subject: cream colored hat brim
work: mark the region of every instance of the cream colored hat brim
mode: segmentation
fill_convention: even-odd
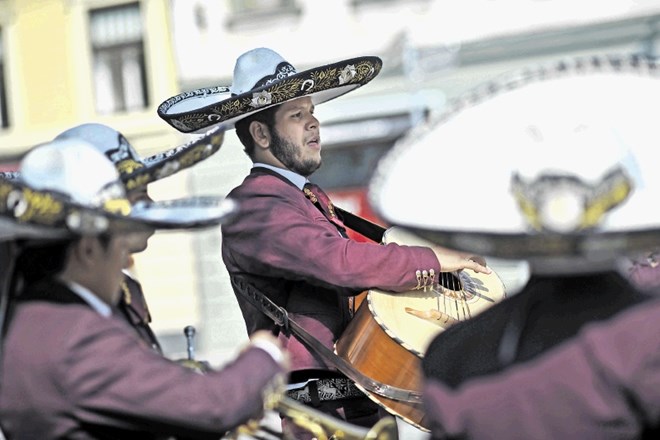
[[[447,111],[429,123],[413,130],[380,161],[369,186],[369,198],[377,213],[391,224],[405,227],[441,245],[506,259],[548,259],[583,257],[594,261],[612,260],[628,252],[644,251],[660,243],[660,218],[657,207],[660,202],[660,178],[653,166],[657,143],[655,103],[660,99],[660,80],[653,61],[624,56],[580,59],[534,68],[479,87],[454,102]],[[625,201],[602,212],[595,227],[584,230],[538,231],[532,228],[511,187],[512,174],[574,170],[587,183],[597,182],[609,165],[616,165],[629,176],[633,191]]]

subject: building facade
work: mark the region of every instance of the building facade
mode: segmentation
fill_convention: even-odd
[[[376,79],[355,92],[319,106],[316,112],[323,124],[324,164],[314,178],[331,192],[336,205],[378,221],[366,198],[366,186],[377,161],[410,127],[443,110],[446,104],[472,87],[510,71],[541,62],[582,55],[630,52],[655,57],[660,19],[660,0],[602,2],[557,0],[464,0],[460,2],[421,0],[0,0],[0,157],[3,169],[14,168],[19,157],[33,145],[51,139],[60,131],[83,122],[101,122],[120,130],[144,156],[190,140],[159,119],[155,111],[159,103],[182,91],[205,86],[230,85],[235,59],[246,50],[265,45],[278,51],[300,70],[356,56],[375,55],[382,57],[385,67]],[[183,327],[193,324],[197,329],[197,355],[218,365],[228,360],[248,338],[220,256],[221,235],[217,227],[197,234],[157,233],[146,251],[135,256],[134,272],[144,287],[154,320],[153,324],[168,356],[179,357],[186,354]],[[150,191],[154,199],[168,199],[194,194],[226,195],[249,172],[250,164],[233,132],[228,133],[221,151],[196,167],[154,184]],[[517,262],[501,262],[501,274],[513,292],[524,280],[524,270]],[[449,164],[424,164],[430,173]]]

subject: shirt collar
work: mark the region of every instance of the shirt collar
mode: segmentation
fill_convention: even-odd
[[[261,167],[269,169],[279,174],[288,180],[292,183],[302,191],[304,186],[308,181],[306,177],[286,169],[279,168],[268,164],[255,162],[253,165],[253,168],[257,167]]]
[[[93,309],[101,315],[106,318],[112,316],[112,310],[110,306],[99,298],[88,289],[81,285],[72,281],[68,281],[62,280],[63,283],[72,291],[86,302]]]

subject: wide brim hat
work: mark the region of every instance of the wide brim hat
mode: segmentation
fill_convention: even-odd
[[[21,161],[16,179],[0,179],[0,214],[2,230],[0,238],[13,239],[59,238],[75,235],[94,235],[159,230],[173,230],[207,228],[228,221],[238,212],[238,203],[228,198],[208,196],[130,205],[116,169],[108,159],[94,147],[79,139],[72,138],[58,140],[37,146],[28,152]]]
[[[298,72],[293,66],[273,50],[265,48],[257,48],[243,54],[237,59],[233,76],[233,84],[229,87],[218,86],[197,89],[179,94],[166,100],[159,105],[157,112],[160,117],[177,130],[184,133],[197,133],[213,126],[219,126],[230,130],[237,121],[250,115],[276,105],[309,95],[315,105],[325,102],[357,89],[372,80],[382,69],[382,60],[374,55],[348,59]]]
[[[218,126],[205,131],[203,135],[184,144],[150,156],[142,158],[128,141],[123,134],[106,125],[97,123],[86,123],[68,129],[56,136],[56,140],[76,138],[81,139],[92,145],[114,163],[128,191],[145,186],[188,168],[208,158],[219,150],[224,140],[224,131]]]
[[[369,184],[369,199],[376,212],[390,224],[402,226],[440,245],[499,258],[530,261],[533,272],[586,272],[612,266],[623,255],[651,250],[660,244],[660,175],[655,168],[658,144],[656,103],[660,98],[660,80],[657,66],[652,60],[631,56],[597,56],[569,60],[529,68],[480,86],[451,103],[445,112],[411,131],[381,159]]]

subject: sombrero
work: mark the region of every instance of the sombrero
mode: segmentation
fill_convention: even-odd
[[[208,130],[204,135],[185,144],[142,159],[135,149],[120,132],[106,125],[95,123],[85,123],[66,130],[57,136],[55,140],[75,138],[82,139],[95,147],[114,163],[128,191],[161,179],[194,165],[216,153],[222,145],[224,138],[224,131],[218,127]]]
[[[660,198],[660,175],[654,167],[658,142],[655,103],[660,97],[660,81],[656,64],[652,60],[631,56],[609,56],[576,59],[530,68],[479,87],[457,100],[439,117],[413,130],[387,153],[377,166],[369,186],[369,200],[376,210],[388,223],[405,227],[438,244],[494,257],[529,260],[533,272],[584,272],[610,265],[627,253],[649,250],[660,244],[660,216],[657,209]]]
[[[2,231],[0,237],[7,239],[30,238],[57,238],[73,235],[132,232],[159,229],[195,229],[216,225],[228,220],[237,212],[238,204],[232,200],[219,197],[201,197],[162,202],[140,203],[132,207],[126,197],[125,189],[113,164],[101,153],[84,141],[72,138],[56,140],[37,146],[30,150],[21,161],[17,178],[12,180],[0,179],[0,214]]]
[[[226,129],[231,129],[237,121],[251,114],[282,103],[305,96],[310,96],[315,104],[323,103],[354,90],[372,80],[381,70],[382,62],[378,57],[368,56],[349,59],[299,72],[279,54],[269,48],[257,48],[242,54],[236,61],[231,88],[218,86],[193,90],[171,97],[160,104],[157,110],[158,115],[177,130],[184,133],[200,132],[212,126],[218,125]]]

